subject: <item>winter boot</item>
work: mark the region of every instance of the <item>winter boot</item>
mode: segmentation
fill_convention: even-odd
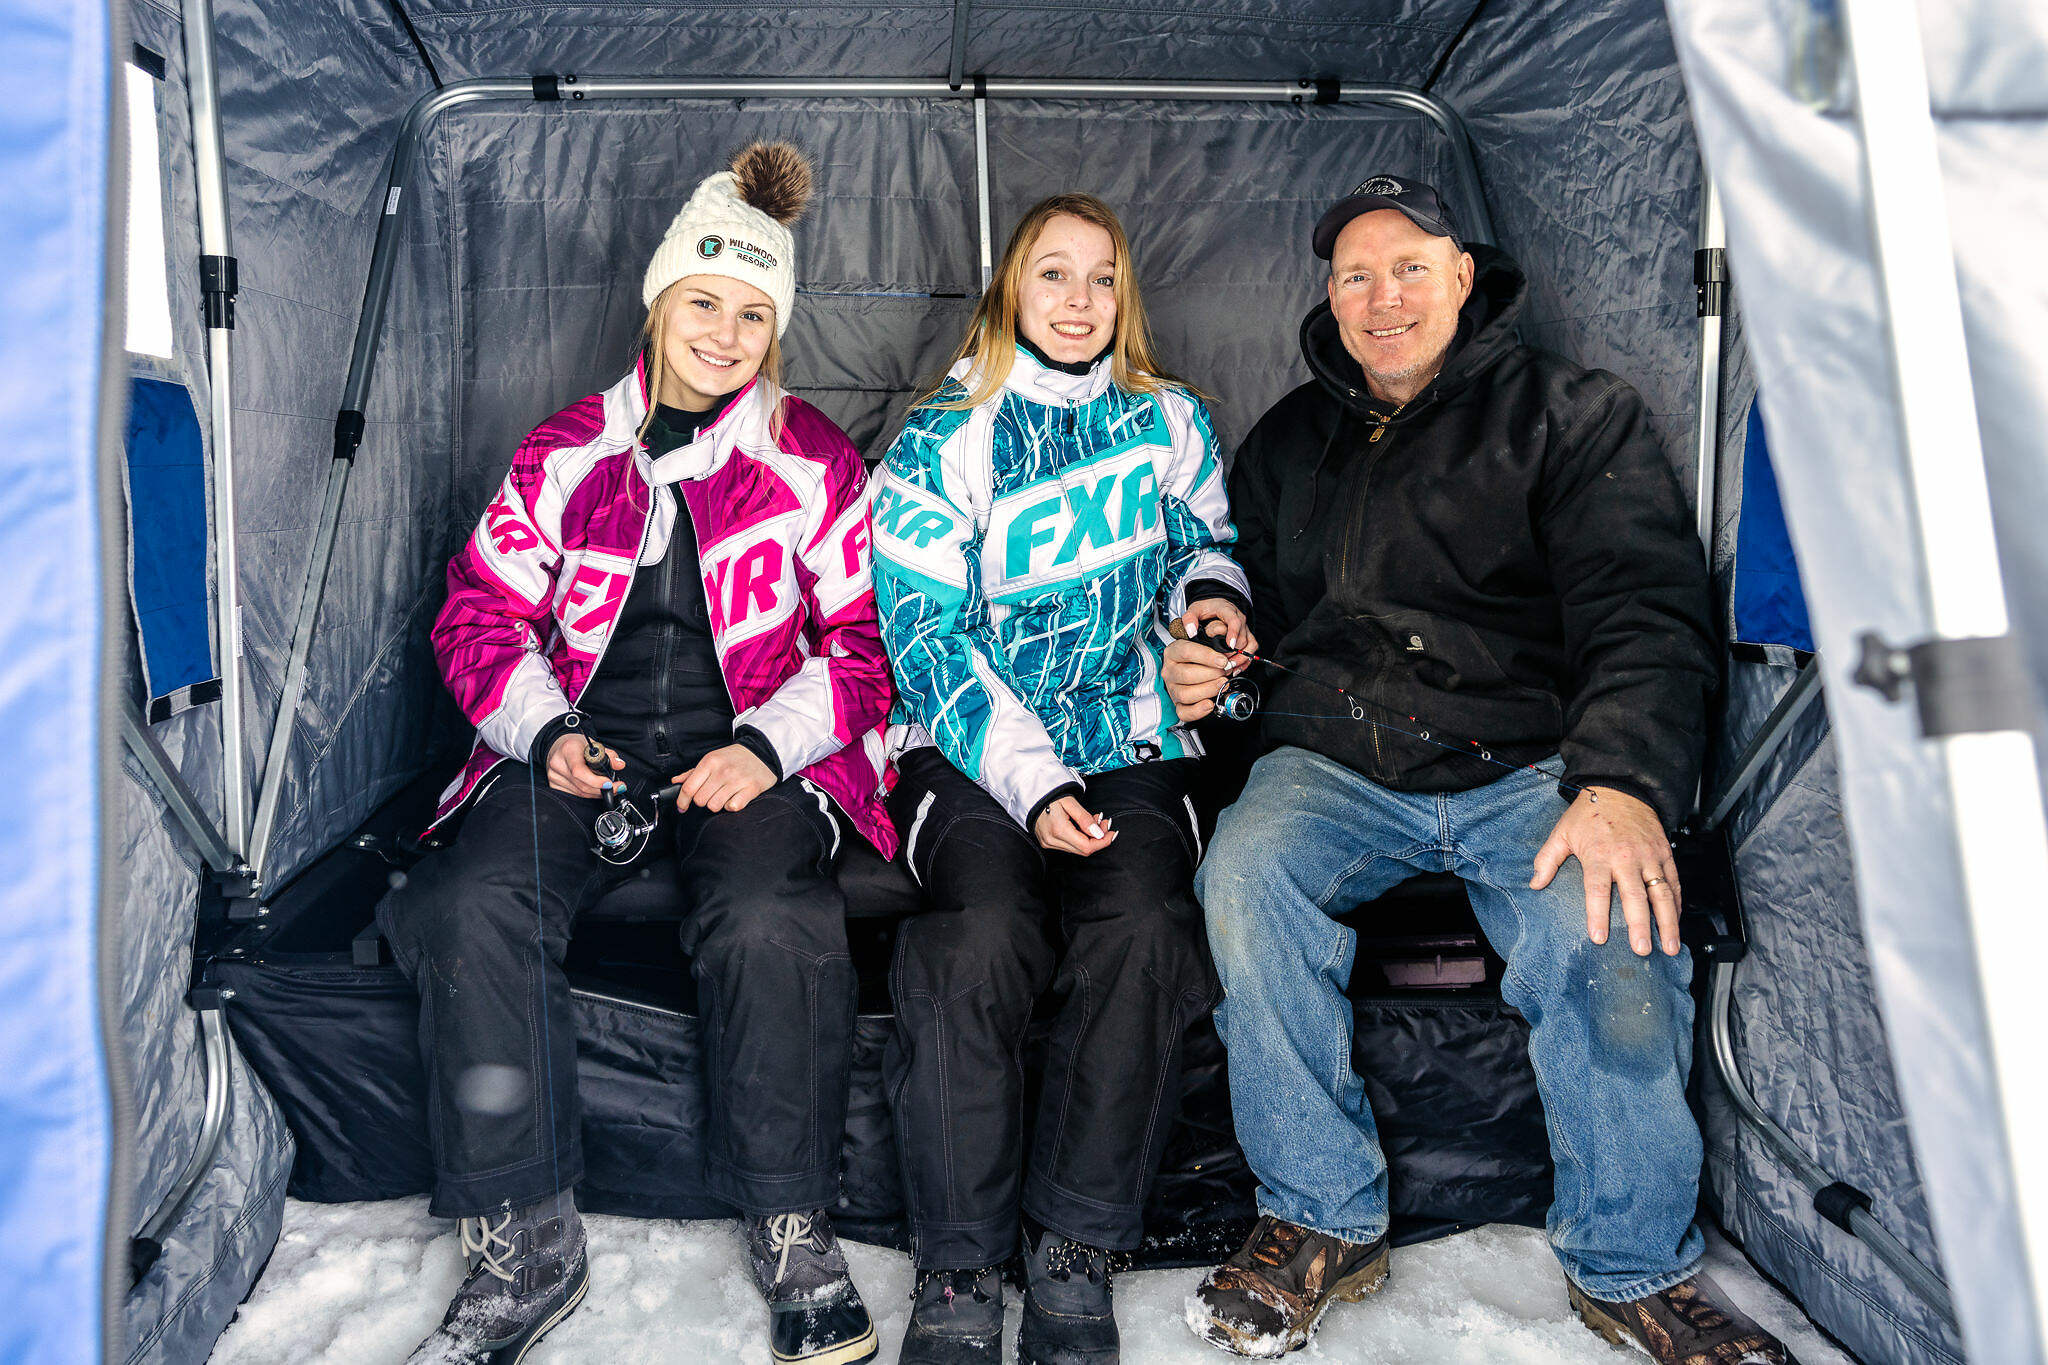
[[[1737,1309],[1715,1283],[1703,1275],[1694,1275],[1667,1289],[1631,1301],[1613,1302],[1597,1299],[1568,1283],[1569,1300],[1585,1325],[1612,1343],[1640,1346],[1660,1365],[1798,1365],[1792,1356],[1774,1336]]]
[[[1018,1365],[1115,1365],[1119,1358],[1119,1337],[1113,1314],[1111,1279],[1107,1251],[1067,1239],[1049,1230],[1036,1233],[1036,1244],[1026,1235],[1026,1292],[1019,1341]]]
[[[1261,1217],[1245,1244],[1204,1280],[1183,1304],[1186,1323],[1201,1338],[1244,1357],[1275,1358],[1306,1345],[1332,1300],[1356,1302],[1380,1288],[1389,1270],[1388,1244],[1385,1235],[1368,1244],[1353,1243],[1269,1216]]]
[[[538,1339],[574,1310],[586,1293],[588,1278],[585,1235],[571,1194],[566,1191],[542,1201],[499,1214],[459,1219],[459,1231],[468,1271],[439,1328],[412,1354],[411,1365],[518,1365]]]
[[[771,1352],[778,1365],[852,1365],[872,1359],[879,1348],[871,1319],[853,1283],[827,1214],[822,1208],[811,1212],[749,1217],[743,1220],[753,1276],[770,1308]]]
[[[913,1312],[899,1358],[899,1365],[999,1365],[1003,1319],[1003,1289],[998,1267],[978,1269],[928,1270],[918,1275]]]

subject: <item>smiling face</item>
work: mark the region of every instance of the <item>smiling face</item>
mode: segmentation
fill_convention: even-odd
[[[1449,239],[1426,232],[1397,210],[1381,209],[1358,216],[1345,227],[1333,247],[1329,297],[1343,346],[1362,368],[1369,390],[1380,400],[1403,404],[1417,395],[1437,373],[1456,333],[1460,311],[1471,291],[1475,262]]]
[[[686,410],[703,411],[746,385],[759,371],[775,335],[775,311],[771,300],[759,288],[726,276],[694,275],[676,281],[656,304],[666,310],[662,325],[663,373],[658,401]]]
[[[1027,252],[1017,307],[1017,330],[1053,360],[1067,364],[1091,361],[1107,349],[1114,337],[1117,308],[1115,289],[1117,269],[1113,241],[1108,230],[1063,212],[1048,220]]]

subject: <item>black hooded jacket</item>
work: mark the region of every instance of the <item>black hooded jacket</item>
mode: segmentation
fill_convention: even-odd
[[[1435,381],[1396,413],[1371,398],[1326,303],[1303,320],[1300,345],[1315,377],[1268,410],[1239,450],[1229,483],[1239,559],[1250,578],[1263,650],[1284,667],[1356,694],[1372,725],[1354,719],[1347,701],[1328,686],[1265,669],[1264,738],[1323,753],[1391,789],[1461,791],[1501,778],[1503,767],[1563,754],[1566,783],[1607,785],[1649,801],[1669,830],[1687,813],[1702,757],[1705,701],[1717,678],[1705,565],[1686,502],[1635,392],[1619,377],[1516,342],[1513,329],[1527,290],[1521,270],[1504,253],[1474,245],[1476,276],[1450,356]]]

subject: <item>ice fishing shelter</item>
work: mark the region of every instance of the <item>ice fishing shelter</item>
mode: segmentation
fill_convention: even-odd
[[[789,135],[817,158],[821,196],[803,233],[789,378],[873,453],[957,334],[1003,234],[1025,204],[1056,188],[1096,190],[1124,212],[1165,355],[1214,395],[1227,439],[1300,378],[1293,331],[1319,284],[1304,243],[1321,205],[1375,169],[1438,182],[1476,236],[1496,238],[1532,278],[1526,338],[1625,375],[1643,392],[1712,543],[1731,644],[1701,822],[1727,832],[1748,952],[1716,933],[1699,1049],[1711,1207],[1755,1260],[1866,1361],[2044,1361],[2040,1274],[2048,1273],[2048,1114],[2027,1072],[2044,944],[2038,681],[2048,674],[2048,267],[2031,243],[2048,211],[2048,14],[2022,0],[1914,7],[1871,0],[1194,1],[1170,7],[976,0],[769,6],[399,0],[118,0],[111,10],[21,0],[0,29],[48,78],[7,114],[7,511],[9,558],[24,570],[7,619],[0,705],[24,755],[7,793],[0,1261],[18,1309],[0,1322],[0,1356],[34,1359],[200,1360],[267,1259],[293,1164],[293,1132],[233,1037],[233,976],[192,970],[196,921],[210,947],[247,956],[277,904],[395,795],[451,762],[452,725],[425,642],[446,562],[527,426],[620,370],[638,318],[638,270],[683,192],[742,139]],[[154,341],[121,335],[126,259],[161,254],[169,308]],[[389,1118],[350,1101],[306,1145]],[[1803,609],[1769,543],[1780,516],[1796,548]],[[1702,152],[1726,205],[1727,256],[1702,188]],[[126,232],[117,211],[130,182],[148,185]]]

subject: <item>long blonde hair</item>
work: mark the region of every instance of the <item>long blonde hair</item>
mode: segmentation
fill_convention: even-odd
[[[1045,198],[1028,210],[1012,233],[989,287],[977,305],[963,340],[944,366],[948,374],[961,360],[974,360],[959,397],[937,401],[947,382],[943,376],[917,405],[942,410],[962,410],[979,406],[998,393],[1014,365],[1018,310],[1030,251],[1048,222],[1063,214],[1104,229],[1111,238],[1115,268],[1114,296],[1116,312],[1111,354],[1112,382],[1130,393],[1153,393],[1173,387],[1198,392],[1162,369],[1156,360],[1127,237],[1114,211],[1098,197],[1083,193],[1064,193]]]
[[[664,340],[668,310],[676,304],[679,280],[662,291],[648,311],[638,343],[638,355],[645,363],[647,411],[636,435],[643,446],[655,420],[655,412],[667,366],[666,348]],[[756,376],[765,386],[764,397],[769,403],[769,427],[771,436],[779,439],[783,431],[786,391],[782,382],[782,357],[779,336],[772,334]]]

